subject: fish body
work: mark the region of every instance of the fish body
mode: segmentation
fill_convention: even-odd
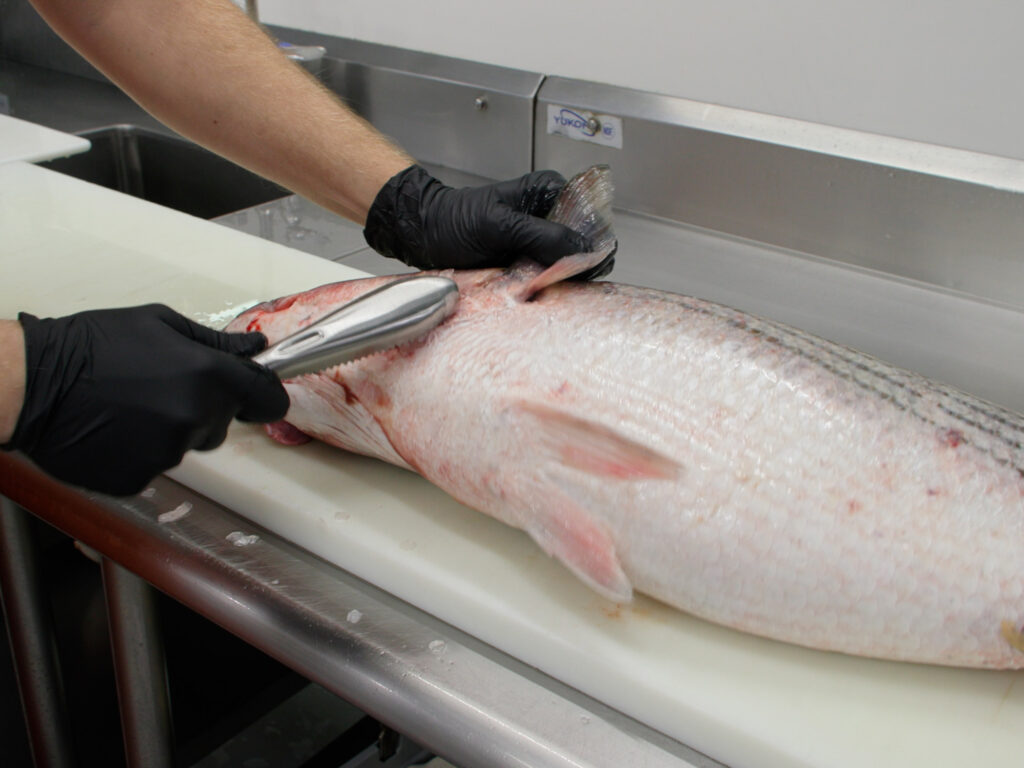
[[[627,601],[635,590],[719,624],[801,645],[873,657],[976,667],[1024,667],[1024,420],[1020,415],[795,329],[700,299],[611,283],[555,283],[530,296],[523,286],[536,286],[542,268],[522,263],[513,269],[443,273],[459,282],[461,300],[453,316],[420,341],[286,383],[292,405],[278,439],[305,435],[413,470],[469,506],[528,532],[540,546],[610,600]],[[373,278],[330,285],[251,308],[228,328],[264,331],[272,343],[390,278]]]

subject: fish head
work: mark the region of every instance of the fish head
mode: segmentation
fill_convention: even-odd
[[[257,304],[241,313],[226,326],[225,330],[229,332],[260,332],[265,335],[269,346],[310,325],[318,319],[364,294],[398,278],[398,275],[389,277],[369,278],[325,284],[303,292],[292,294]]]
[[[270,345],[312,324],[322,317],[374,290],[395,281],[406,278],[410,275],[391,275],[329,283],[301,292],[256,304],[235,317],[224,329],[229,332],[262,332]],[[452,316],[472,310],[476,311],[496,302],[515,301],[523,286],[545,271],[543,267],[531,261],[523,261],[508,269],[448,270],[419,272],[416,276],[442,276],[455,281],[459,289],[460,300]]]
[[[401,348],[389,349],[317,372],[285,379],[283,383],[292,404],[283,421],[266,426],[267,434],[279,443],[298,445],[312,437],[344,449],[375,457],[400,466],[408,466],[395,451],[383,426],[391,405],[391,398],[386,389],[387,370],[397,362],[411,354],[409,347],[418,342],[411,342]],[[369,292],[405,276],[388,276],[336,282],[259,304],[240,314],[225,329],[230,332],[262,332],[273,345]]]

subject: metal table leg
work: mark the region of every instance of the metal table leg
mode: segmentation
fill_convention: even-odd
[[[103,558],[101,565],[109,619],[111,639],[128,768],[173,768],[173,741],[167,680],[162,640],[158,627],[155,590],[145,581],[107,558]]]
[[[31,531],[29,514],[6,498],[0,496],[0,587],[13,657],[34,762],[37,768],[63,768],[75,765],[63,694],[62,680],[52,622],[38,579],[35,541]]]

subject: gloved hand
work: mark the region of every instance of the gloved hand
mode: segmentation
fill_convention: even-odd
[[[232,417],[253,421],[276,421],[284,416],[290,401],[276,374],[246,358],[266,347],[266,338],[260,333],[226,334],[198,325],[162,304],[131,308],[90,311],[54,319],[41,319],[22,312],[19,317],[25,336],[26,390],[22,410],[10,442],[3,448],[21,450],[45,470],[61,480],[120,496],[138,492],[157,474],[178,464],[186,451],[211,449],[223,442]]]
[[[537,171],[516,179],[485,186],[454,189],[443,184],[418,165],[413,165],[391,178],[377,195],[368,214],[364,235],[369,245],[380,253],[420,269],[477,268],[508,265],[518,257],[528,257],[548,266],[565,255],[588,252],[591,246],[583,236],[564,226],[544,219],[565,183],[565,179],[555,171]],[[576,278],[593,279],[611,272],[615,254]]]

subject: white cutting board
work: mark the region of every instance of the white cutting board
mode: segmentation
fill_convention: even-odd
[[[34,162],[53,159],[83,152],[89,149],[91,142],[80,137],[58,131],[23,120],[0,114],[0,163],[20,160]]]
[[[1024,757],[1024,686],[1021,673],[972,671],[866,660],[798,648],[716,627],[645,599],[623,609],[597,598],[520,533],[461,506],[413,474],[317,444],[288,449],[268,441],[256,426],[235,424],[224,447],[207,454],[192,453],[171,475],[313,552],[589,694],[732,766],[910,766],[1019,765]],[[161,300],[198,319],[217,322],[248,303],[354,274],[341,266],[22,163],[0,167],[0,317],[22,309],[57,315],[85,308]]]

